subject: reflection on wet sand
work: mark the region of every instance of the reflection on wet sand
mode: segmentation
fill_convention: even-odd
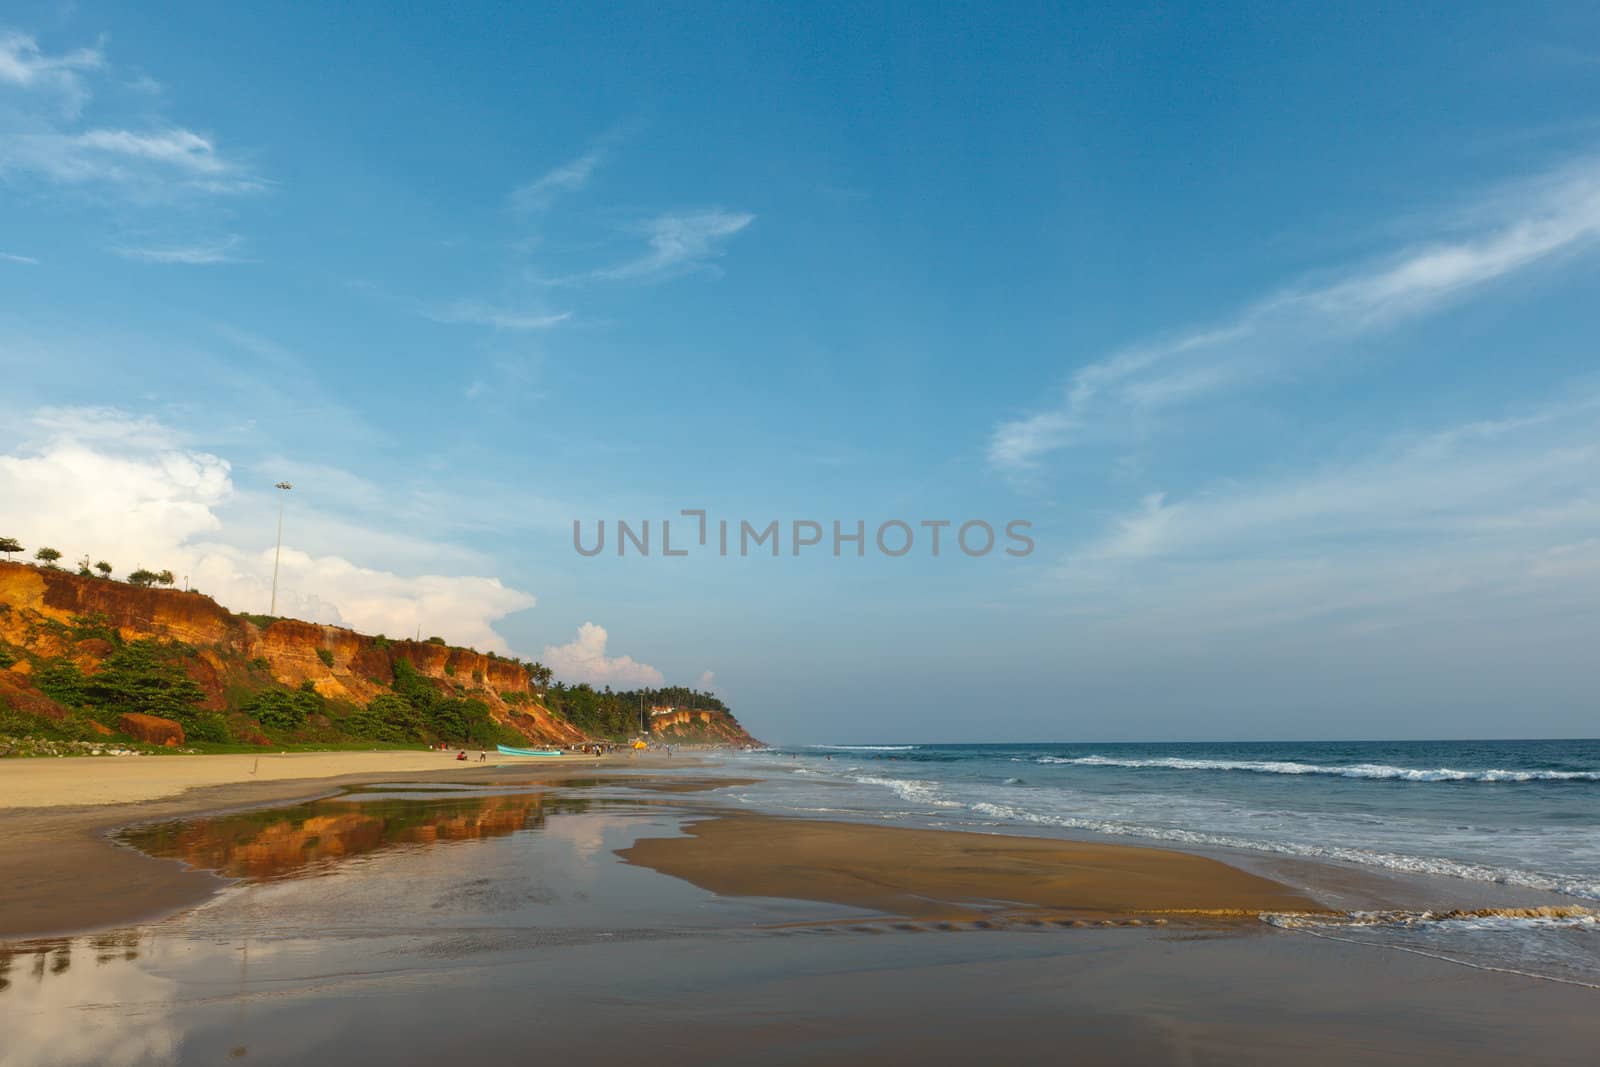
[[[358,792],[288,808],[235,813],[134,828],[119,833],[118,839],[152,856],[177,859],[193,867],[251,880],[272,880],[313,874],[345,859],[386,850],[496,837],[543,828],[548,814],[585,812],[591,801],[541,792],[482,795],[445,794],[403,799],[390,792],[368,799]]]
[[[128,930],[77,939],[65,938],[42,939],[13,945],[0,945],[0,993],[12,987],[14,971],[20,972],[19,962],[31,958],[31,963],[26,965],[33,980],[42,982],[46,977],[64,975],[72,968],[74,945],[92,953],[96,965],[103,965],[115,960],[130,962],[139,959],[140,932]]]

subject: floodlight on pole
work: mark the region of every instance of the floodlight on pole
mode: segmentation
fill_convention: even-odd
[[[273,579],[269,615],[276,617],[276,591],[281,551],[282,534],[285,496],[280,496],[280,512],[278,521],[277,542],[275,551]],[[275,484],[275,488],[286,493],[294,487],[286,480]]]

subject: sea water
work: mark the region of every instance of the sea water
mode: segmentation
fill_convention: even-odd
[[[1446,898],[1437,911],[1358,911],[1335,922],[1284,916],[1269,921],[1321,936],[1358,940],[1563,980],[1600,984],[1600,740],[957,745],[841,745],[769,750],[744,757],[768,771],[766,783],[741,791],[745,804],[806,815],[1070,836],[1107,836],[1133,843],[1325,861],[1388,874],[1433,879],[1433,894],[1449,898],[1452,879],[1461,887],[1460,900],[1473,901],[1472,887],[1505,886],[1512,905],[1477,914],[1445,914],[1458,906]],[[1515,890],[1528,894],[1528,907],[1518,908]]]

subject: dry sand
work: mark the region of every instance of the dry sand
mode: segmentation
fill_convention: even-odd
[[[456,751],[411,750],[362,752],[315,752],[226,755],[32,758],[0,761],[0,810],[88,805],[127,804],[176,796],[193,788],[239,783],[333,778],[356,774],[388,774],[420,771],[455,772],[477,766],[475,749],[469,761],[456,761]],[[539,765],[597,762],[593,757],[564,756],[559,759],[490,755],[493,763]]]
[[[911,919],[1058,921],[1137,917],[1187,921],[1224,921],[1256,917],[1263,912],[1324,911],[1316,902],[1280,884],[1205,857],[1153,848],[747,815],[707,819],[687,826],[688,837],[643,839],[619,853],[626,861],[681,878],[720,895],[782,897],[848,905]]]

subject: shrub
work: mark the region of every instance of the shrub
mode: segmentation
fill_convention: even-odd
[[[102,639],[115,644],[120,642],[120,635],[111,627],[109,618],[100,612],[87,615],[75,615],[70,618],[70,632],[73,640],[78,641],[94,638]]]
[[[220,713],[208,712],[191,716],[184,724],[186,740],[220,743],[228,743],[231,739],[231,732],[225,719]]]
[[[377,696],[364,708],[357,710],[345,719],[344,728],[355,736],[390,742],[402,742],[422,738],[425,728],[424,718],[408,700],[396,694],[385,693]]]
[[[427,643],[443,646],[447,644],[444,638],[437,636],[431,636],[427,639]]]
[[[241,710],[257,719],[264,728],[280,732],[290,732],[302,729],[310,716],[323,713],[323,699],[313,691],[302,690],[293,692],[277,689],[261,691],[244,704]]]
[[[328,667],[332,667],[334,663],[334,654],[330,649],[324,648],[319,648],[316,650],[319,659]]]
[[[36,673],[34,680],[35,686],[47,696],[61,704],[70,707],[81,706],[85,701],[82,673],[74,662],[64,660],[53,663]]]

